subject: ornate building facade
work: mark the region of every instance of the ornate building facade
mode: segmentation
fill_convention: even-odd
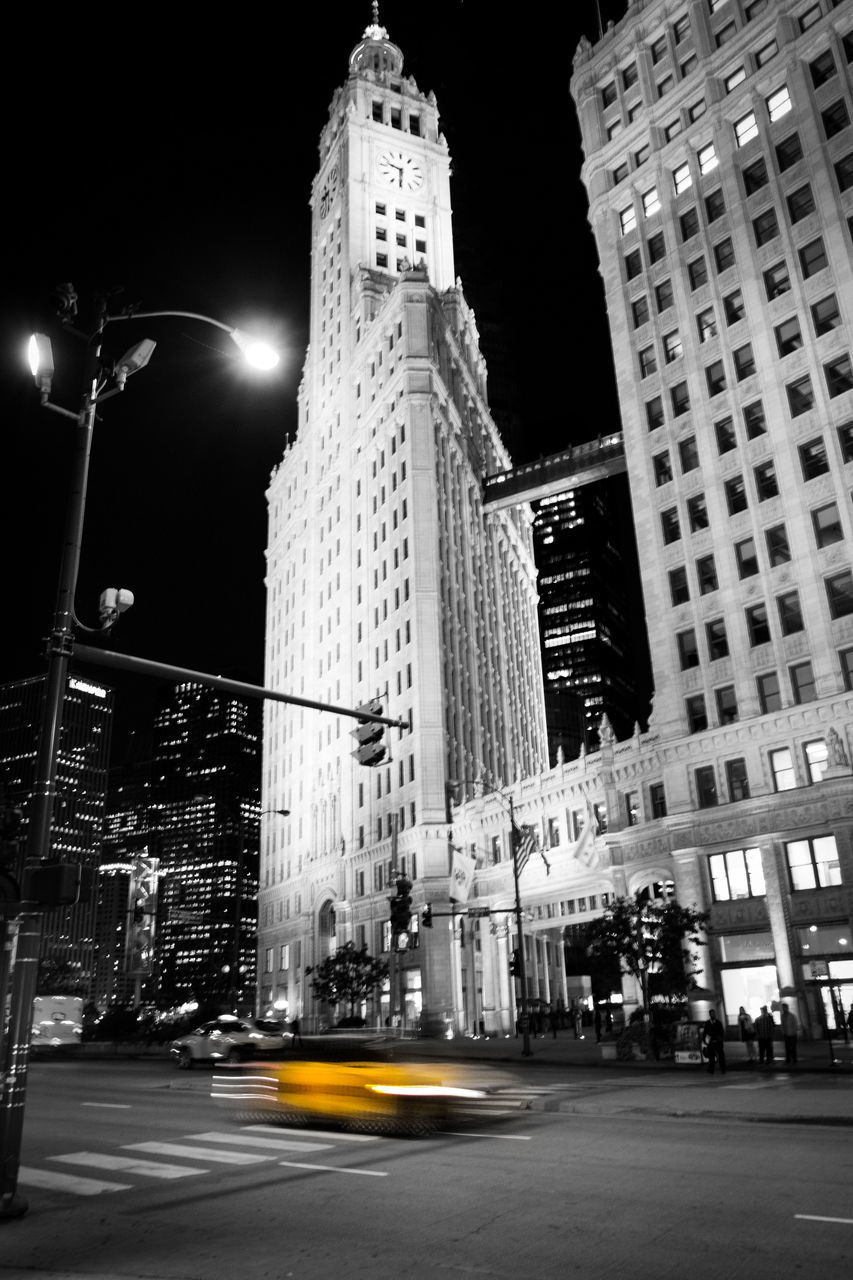
[[[434,98],[403,73],[403,54],[374,23],[350,55],[348,79],[332,100],[312,196],[311,338],[299,393],[299,428],[269,484],[267,685],[340,706],[358,707],[376,696],[387,714],[409,723],[407,731],[390,731],[390,756],[379,768],[362,768],[352,758],[352,720],[283,705],[266,708],[262,809],[288,808],[294,816],[279,828],[263,826],[260,898],[261,1003],[284,1005],[310,1022],[315,1015],[303,972],[349,938],[378,954],[387,944],[388,896],[398,869],[415,881],[415,906],[448,900],[448,782],[482,775],[495,781],[531,775],[545,767],[547,754],[530,511],[485,515],[481,495],[483,476],[510,463],[489,411],[476,323],[455,275],[449,187],[450,157]],[[400,960],[406,1017],[433,1026],[452,1016],[458,984],[452,953],[438,932],[421,931],[420,945]]]
[[[429,1029],[512,1031],[517,997],[508,968],[512,949],[524,945],[529,997],[557,1004],[576,995],[564,965],[565,926],[591,919],[615,895],[660,887],[711,913],[711,928],[700,958],[701,981],[731,1024],[739,1009],[787,998],[814,1035],[853,1001],[853,771],[853,513],[849,504],[853,463],[853,132],[851,128],[852,0],[636,0],[594,48],[582,40],[571,79],[613,347],[655,685],[649,730],[618,742],[606,722],[595,754],[546,760],[528,509],[482,515],[479,478],[510,464],[489,417],[474,318],[453,275],[447,149],[438,131],[436,103],[402,75],[402,55],[375,26],[351,54],[349,79],[333,100],[313,196],[312,338],[300,394],[300,431],[271,480],[268,562],[267,684],[351,707],[375,697],[412,727],[394,739],[389,763],[371,771],[352,764],[348,722],[293,709],[266,710],[263,808],[290,807],[295,819],[263,837],[259,927],[266,964],[260,999],[314,1016],[303,969],[348,938],[379,951],[387,934],[389,868],[403,867],[415,882],[415,904],[435,903],[434,923],[403,962],[404,1009]],[[510,815],[540,838],[520,877],[524,939],[514,937]],[[447,905],[451,849],[475,860],[467,916]]]

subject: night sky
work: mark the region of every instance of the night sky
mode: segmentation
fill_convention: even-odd
[[[99,592],[108,585],[129,587],[137,602],[116,628],[110,645],[127,653],[261,683],[263,666],[265,486],[296,423],[296,395],[308,334],[311,180],[318,164],[317,142],[333,92],[345,80],[348,55],[372,17],[369,2],[267,8],[243,30],[240,10],[107,11],[98,21],[78,6],[61,17],[32,9],[17,43],[26,72],[4,86],[6,248],[0,304],[0,408],[3,435],[2,542],[4,561],[2,681],[38,674],[54,602],[73,427],[41,407],[24,359],[26,336],[49,315],[52,286],[70,280],[78,291],[83,323],[97,291],[114,291],[114,306],[197,311],[274,336],[285,352],[283,367],[270,382],[246,375],[224,332],[177,319],[108,326],[103,354],[114,358],[143,336],[159,343],[148,368],[131,378],[124,394],[104,403],[95,434],[78,600],[81,621],[95,623]],[[509,406],[522,426],[513,456],[519,462],[619,426],[602,288],[580,175],[579,135],[568,87],[573,53],[582,33],[596,40],[599,22],[623,16],[626,0],[570,0],[527,10],[468,0],[433,0],[426,6],[383,0],[379,15],[422,91],[435,90],[451,154],[457,272],[480,324],[487,361],[491,345],[508,379]],[[78,408],[80,345],[66,335],[54,346],[58,372],[52,398],[72,410]],[[154,681],[122,678],[117,741],[158,696]]]

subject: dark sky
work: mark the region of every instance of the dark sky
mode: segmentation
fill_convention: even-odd
[[[104,353],[115,358],[142,336],[159,343],[149,367],[131,379],[124,394],[105,403],[95,433],[78,602],[80,619],[94,623],[99,591],[108,584],[132,588],[137,602],[115,630],[112,647],[150,658],[260,683],[263,663],[265,484],[296,421],[295,398],[307,340],[311,180],[317,164],[317,142],[333,92],[345,80],[348,54],[371,18],[369,2],[281,6],[267,32],[262,14],[234,9],[72,10],[59,18],[32,10],[34,27],[18,35],[24,74],[4,78],[6,247],[0,303],[0,413],[2,420],[3,645],[0,681],[43,671],[42,644],[53,610],[73,427],[41,408],[23,359],[25,341],[59,281],[75,283],[83,320],[98,290],[118,290],[115,304],[196,311],[273,333],[286,352],[282,372],[269,383],[247,378],[231,357],[227,335],[177,319],[109,326]],[[483,0],[431,0],[428,6],[383,0],[379,15],[422,91],[435,90],[452,157],[456,267],[483,331],[497,325],[525,445],[518,462],[618,425],[602,290],[580,174],[579,137],[568,87],[576,40],[625,12],[625,0],[571,0],[522,11]],[[79,405],[78,345],[66,336],[54,347],[59,371],[53,398],[73,410]],[[155,696],[150,681],[128,684],[118,708],[120,729]]]

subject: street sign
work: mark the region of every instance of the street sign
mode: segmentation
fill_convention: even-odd
[[[467,912],[469,918],[478,918],[489,917],[491,909],[488,907],[468,907]]]
[[[812,979],[825,978],[829,977],[828,961],[824,960],[811,960],[809,963],[810,974]]]

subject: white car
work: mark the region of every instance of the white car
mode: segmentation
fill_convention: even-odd
[[[279,1021],[261,1018],[240,1018],[233,1015],[222,1015],[215,1020],[202,1024],[192,1032],[173,1041],[169,1049],[181,1069],[191,1069],[196,1062],[244,1062],[256,1057],[273,1055],[291,1047],[293,1036]]]

